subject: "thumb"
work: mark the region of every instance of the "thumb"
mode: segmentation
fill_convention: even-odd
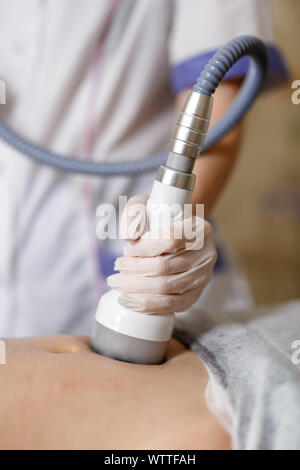
[[[128,202],[122,214],[120,224],[120,237],[125,240],[137,240],[147,229],[148,224],[146,206],[149,195],[136,195],[131,198]]]

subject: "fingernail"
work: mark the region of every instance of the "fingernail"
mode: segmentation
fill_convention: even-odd
[[[118,283],[116,279],[115,280],[115,275],[112,275],[107,278],[107,283],[110,287],[114,287],[118,286]]]
[[[138,228],[140,222],[139,217],[137,217],[133,220],[132,220],[130,224],[129,223],[128,231],[127,235],[128,239],[134,239],[138,236],[137,232]]]
[[[120,295],[118,299],[118,302],[123,306],[127,308],[134,309],[136,307],[136,303],[128,296],[124,295]]]
[[[128,219],[127,223],[127,227],[125,226],[121,228],[121,238],[128,240],[139,238],[140,235],[139,230],[139,226],[141,222],[141,216],[139,215],[130,220],[130,222]]]
[[[114,263],[114,270],[119,270],[120,266],[118,259],[119,258],[117,258]]]

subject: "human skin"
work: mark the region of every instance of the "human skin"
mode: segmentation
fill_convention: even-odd
[[[121,362],[95,354],[89,349],[89,338],[65,336],[5,340],[7,349],[7,365],[0,365],[0,449],[197,449],[230,449],[230,438],[206,405],[204,395],[208,380],[206,369],[198,357],[176,340],[171,339],[165,364],[157,366],[135,365]]]

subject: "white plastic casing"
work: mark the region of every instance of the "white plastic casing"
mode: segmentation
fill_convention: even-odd
[[[168,341],[171,337],[174,325],[174,314],[160,315],[155,315],[143,314],[126,308],[120,305],[118,301],[118,296],[120,295],[116,290],[112,289],[102,296],[99,303],[96,315],[96,321],[101,324],[117,332],[133,337],[146,340],[155,341]]]

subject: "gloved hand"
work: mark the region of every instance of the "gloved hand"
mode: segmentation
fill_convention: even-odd
[[[115,262],[115,270],[120,270],[119,274],[112,275],[107,280],[109,286],[116,289],[120,292],[119,303],[127,308],[140,312],[160,314],[184,311],[196,301],[211,278],[217,256],[213,236],[213,230],[210,223],[195,216],[174,222],[170,237],[158,239],[153,237],[150,231],[144,231],[140,237],[141,231],[145,230],[147,217],[146,206],[147,196],[136,196],[129,201],[121,218],[121,236],[129,241],[124,250],[124,256],[117,258]],[[186,238],[176,239],[173,234],[185,233],[184,228],[185,224],[193,227],[195,235],[194,242]],[[132,211],[135,215],[131,216]]]

